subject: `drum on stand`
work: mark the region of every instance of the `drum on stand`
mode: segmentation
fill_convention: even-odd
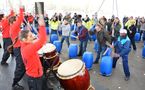
[[[48,43],[44,45],[38,52],[39,56],[40,56],[40,60],[42,60],[44,62],[42,66],[43,66],[47,69],[50,69],[53,65],[53,70],[57,70],[57,69],[60,64],[59,56],[56,50],[56,49],[55,45],[51,44],[52,43]]]
[[[72,59],[68,60],[63,63],[58,67],[57,74],[58,77],[61,85],[64,89],[65,90],[91,90],[89,89],[91,85],[90,84],[90,77],[88,71],[85,67],[85,65],[81,60],[77,59]]]

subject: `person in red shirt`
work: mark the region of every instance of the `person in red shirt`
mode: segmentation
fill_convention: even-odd
[[[26,71],[26,75],[28,76],[28,82],[29,90],[42,90],[43,74],[43,70],[41,62],[38,54],[38,50],[45,44],[47,40],[47,36],[46,31],[44,19],[42,15],[40,15],[39,18],[39,31],[38,36],[39,38],[35,40],[35,38],[32,33],[32,32],[28,30],[24,30],[20,32],[20,36],[19,37],[21,41],[21,52],[22,56]]]
[[[13,9],[12,11],[11,9],[10,15],[6,16],[1,20],[0,25],[0,30],[2,33],[3,43],[3,47],[4,51],[1,63],[1,65],[8,65],[7,61],[10,56],[10,54],[7,50],[7,47],[12,44],[12,40],[11,40],[9,32],[10,30],[10,26],[9,21],[8,21],[10,17],[14,15]]]
[[[20,27],[23,20],[23,16],[24,18],[23,13],[24,11],[23,6],[20,6],[20,13],[17,17],[15,16],[14,16],[9,19],[10,27],[11,28],[10,31],[10,35],[13,43],[15,43],[13,46],[13,50],[16,62],[16,66],[14,74],[13,85],[12,83],[12,88],[20,90],[24,89],[24,87],[20,86],[18,83],[22,78],[24,76],[25,72],[25,68],[22,58],[20,49],[21,43],[20,45],[20,41],[18,38],[16,41],[17,36],[18,37],[20,30],[21,32]]]
[[[29,13],[28,16],[27,20],[29,24],[33,24],[34,17],[30,14],[32,13]]]

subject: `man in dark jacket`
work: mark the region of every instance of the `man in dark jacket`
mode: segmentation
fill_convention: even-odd
[[[80,47],[79,51],[80,49],[78,56],[82,56],[84,52],[85,52],[87,47],[87,43],[89,38],[88,30],[82,25],[82,21],[80,19],[78,20],[77,21],[77,26],[78,28],[76,32],[77,32],[78,36],[77,38],[78,38],[80,42],[80,46],[78,47]]]
[[[133,47],[133,50],[136,50],[136,46],[134,38],[136,31],[136,26],[133,24],[132,24],[127,31],[128,36],[130,40]]]
[[[98,44],[98,50],[96,59],[94,63],[98,63],[100,58],[101,53],[104,53],[108,46],[112,48],[114,47],[111,45],[111,36],[109,36],[108,32],[104,30],[103,25],[99,23],[96,25],[96,33]]]

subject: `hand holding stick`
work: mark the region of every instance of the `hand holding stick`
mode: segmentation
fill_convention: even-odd
[[[38,22],[40,26],[45,26],[44,18],[41,10],[42,10],[41,7],[40,3],[36,2],[38,3],[36,3],[38,8],[38,13],[39,17]]]

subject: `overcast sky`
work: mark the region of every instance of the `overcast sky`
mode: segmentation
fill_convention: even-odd
[[[87,14],[91,14],[96,12],[99,8],[103,0],[22,0],[24,6],[25,4],[27,11],[33,11],[34,7],[34,2],[38,2],[40,1],[45,2],[45,6],[47,10],[50,9],[50,10],[54,9],[58,11],[66,11],[75,10],[86,13]],[[144,16],[145,14],[145,1],[143,0],[117,0],[117,3],[118,1],[118,15],[121,17],[125,16],[123,15],[130,16]],[[99,16],[103,16],[101,15],[107,16],[107,17],[112,15],[113,14],[117,15],[116,8],[117,7],[115,7],[114,8],[114,13],[113,10],[113,0],[106,0],[105,1],[100,11],[99,12]],[[8,6],[7,8],[5,7],[9,5],[5,2],[8,0],[0,0],[0,8],[3,9],[8,9]],[[10,0],[17,10],[18,8],[19,0]],[[116,2],[115,3],[114,1],[114,6],[115,6],[116,6]],[[54,12],[56,12],[55,10]],[[114,0],[115,1],[116,1],[116,0]],[[49,15],[49,12],[48,13]]]

